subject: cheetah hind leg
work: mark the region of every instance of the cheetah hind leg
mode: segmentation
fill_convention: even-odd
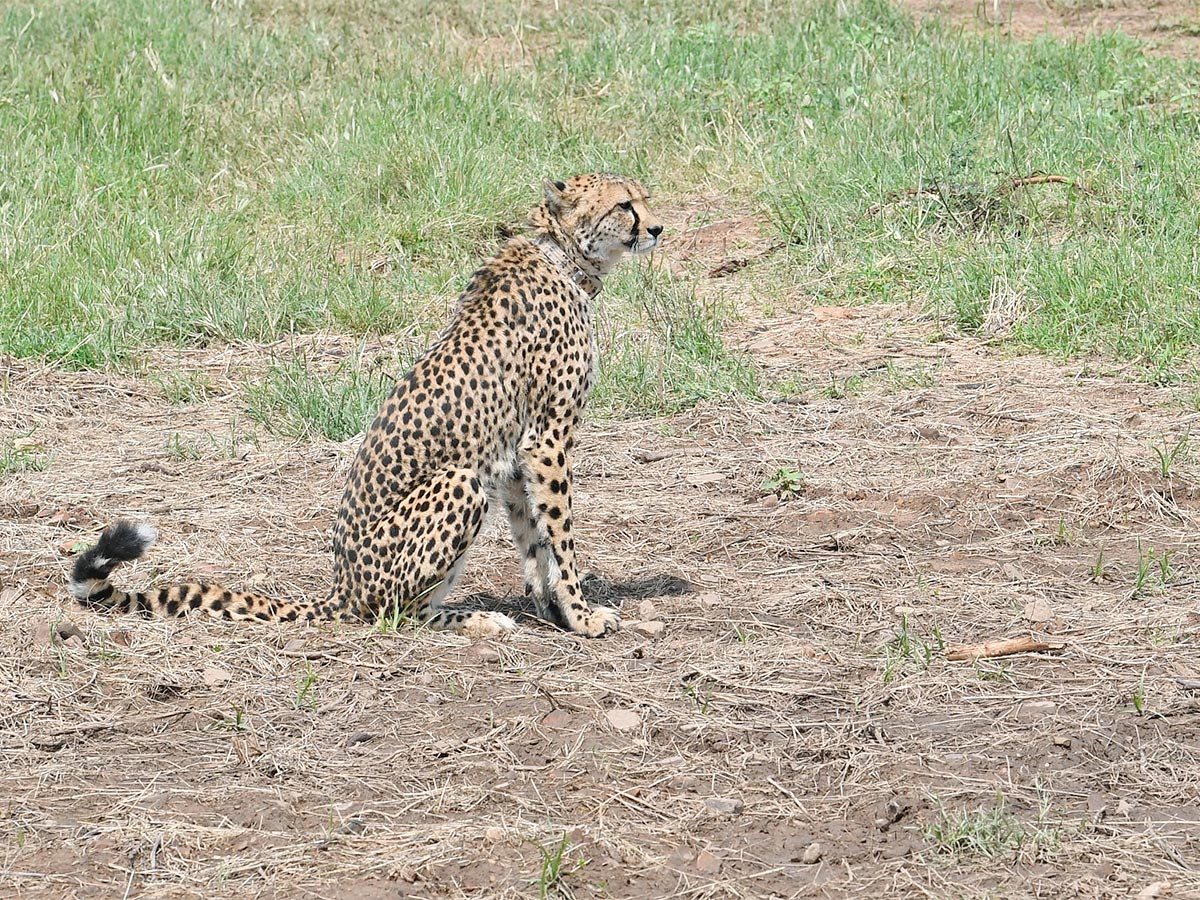
[[[495,611],[460,609],[443,606],[464,568],[467,551],[478,535],[487,512],[487,497],[475,473],[468,469],[451,469],[437,475],[408,495],[376,536],[376,544],[382,550],[392,542],[392,571],[399,574],[398,583],[393,581],[389,594],[403,598],[420,624],[432,629],[453,631],[473,637],[504,636],[516,630],[517,625],[510,617]]]

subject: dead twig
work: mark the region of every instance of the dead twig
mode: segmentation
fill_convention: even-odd
[[[1011,178],[997,187],[993,194],[997,197],[1002,196],[1024,187],[1045,184],[1062,184],[1091,196],[1095,196],[1095,191],[1086,184],[1061,175],[1038,173],[1034,173],[1027,176]]]
[[[959,661],[998,657],[1030,652],[1058,651],[1064,649],[1065,643],[1040,641],[1028,637],[1021,637],[946,648],[946,659],[950,661]]]

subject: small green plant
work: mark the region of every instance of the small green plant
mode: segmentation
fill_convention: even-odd
[[[1138,559],[1135,568],[1131,598],[1136,598],[1150,592],[1157,592],[1166,586],[1173,580],[1174,572],[1170,563],[1175,551],[1167,550],[1144,549],[1139,538],[1137,543]]]
[[[1015,679],[1011,671],[1011,664],[1007,663],[993,664],[988,664],[977,661],[975,665],[976,674],[980,681],[995,682],[1015,683]]]
[[[1185,457],[1189,451],[1190,443],[1190,425],[1174,443],[1169,443],[1165,436],[1158,443],[1152,444],[1151,448],[1158,460],[1160,476],[1165,481],[1170,479],[1175,462]]]
[[[202,452],[197,444],[190,440],[186,440],[176,431],[169,440],[166,449],[167,458],[173,461],[193,461],[202,458]]]
[[[1069,546],[1072,542],[1074,537],[1065,519],[1060,518],[1054,532],[1048,535],[1040,535],[1034,539],[1034,544],[1041,546]]]
[[[894,360],[889,359],[885,363],[885,372],[893,391],[920,389],[932,387],[936,382],[936,372],[935,368],[919,362],[910,368],[902,368],[896,364]]]
[[[310,663],[300,681],[295,702],[295,705],[297,709],[306,704],[311,704],[313,701],[312,693],[318,681],[318,674]]]
[[[217,392],[210,378],[205,373],[187,372],[176,372],[161,376],[153,377],[152,381],[157,384],[165,399],[173,405],[190,405],[199,403],[215,395]]]
[[[539,900],[547,900],[552,897],[565,894],[561,883],[564,873],[563,869],[568,845],[568,837],[565,832],[558,843],[548,848],[537,842],[533,842],[540,853],[540,871],[538,880]]]
[[[744,628],[739,625],[734,625],[733,629],[735,637],[740,644],[746,645],[753,641],[758,639],[759,635],[758,633]]]
[[[762,483],[762,489],[768,493],[774,493],[782,500],[790,500],[799,495],[803,490],[805,477],[798,469],[787,467],[780,467]]]
[[[0,477],[15,474],[44,471],[49,466],[49,458],[40,442],[28,434],[8,439],[0,444]]]
[[[682,688],[682,695],[690,699],[694,703],[701,714],[707,715],[710,709],[712,700],[711,693],[707,690],[703,684],[697,681],[692,681],[684,684]]]
[[[885,684],[903,675],[910,666],[922,671],[928,668],[935,656],[943,650],[945,645],[939,628],[935,626],[929,638],[923,637],[910,627],[907,616],[903,615],[898,629],[892,639],[883,645],[883,680]]]
[[[250,730],[249,718],[241,707],[234,707],[230,714],[221,716],[215,724],[219,727],[226,728],[232,731],[241,733]]]
[[[1094,561],[1090,573],[1091,581],[1098,584],[1106,578],[1106,563],[1103,548],[1100,548]]]
[[[831,373],[829,377],[829,383],[822,391],[822,396],[828,399],[838,400],[856,396],[861,392],[864,380],[861,375],[851,375],[841,380]]]
[[[923,829],[926,839],[940,852],[957,856],[980,856],[993,859],[1016,852],[1027,837],[1026,829],[1007,809],[1002,796],[998,795],[996,805],[990,808],[951,813],[942,808],[934,822]]]
[[[393,604],[382,609],[376,619],[374,626],[375,631],[380,634],[397,634],[410,618],[405,609],[399,604]]]

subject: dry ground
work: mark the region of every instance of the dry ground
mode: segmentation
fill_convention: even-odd
[[[797,384],[765,401],[704,406],[668,419],[590,425],[578,465],[578,531],[595,590],[624,603],[625,630],[606,641],[581,641],[528,620],[514,640],[492,644],[411,629],[248,627],[217,622],[108,619],[65,603],[62,584],[72,548],[118,514],[148,516],[163,533],[149,559],[119,575],[128,584],[198,574],[287,594],[319,594],[326,580],[326,534],[354,443],[283,443],[246,427],[242,389],[263,361],[262,347],[156,358],[153,368],[206,372],[218,395],[190,407],[169,407],[150,380],[5,365],[0,427],[45,442],[51,467],[0,480],[0,895],[16,897],[713,897],[882,896],[1111,897],[1200,894],[1198,513],[1200,468],[1184,451],[1165,480],[1151,446],[1172,447],[1198,417],[1174,391],[1002,351],[900,307],[813,308],[796,296],[773,319],[746,319],[736,337],[774,384]],[[669,256],[676,264],[728,271],[763,248],[752,222],[728,217],[685,234]],[[516,562],[499,523],[491,524],[473,558],[465,590],[507,599],[519,591]],[[973,664],[946,662],[941,645],[1032,633],[1065,643],[1063,651]],[[794,498],[767,493],[763,481],[784,466],[804,473]],[[750,298],[758,262],[708,287]],[[313,337],[311,351],[335,359],[351,349],[343,338]],[[176,436],[205,449],[197,460],[167,450]]]
[[[1149,53],[1193,60],[1200,51],[1200,5],[1194,0],[904,0],[903,5],[920,14],[954,22],[973,29],[998,29],[1000,33],[1024,39],[1043,34],[1072,37],[1080,37],[1118,30],[1142,40]]]

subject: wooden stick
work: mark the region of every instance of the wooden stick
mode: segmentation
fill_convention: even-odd
[[[1065,647],[1065,643],[1037,641],[1029,637],[1014,638],[946,648],[946,659],[951,661],[974,660],[972,659],[998,657],[1027,652],[1057,651]]]

